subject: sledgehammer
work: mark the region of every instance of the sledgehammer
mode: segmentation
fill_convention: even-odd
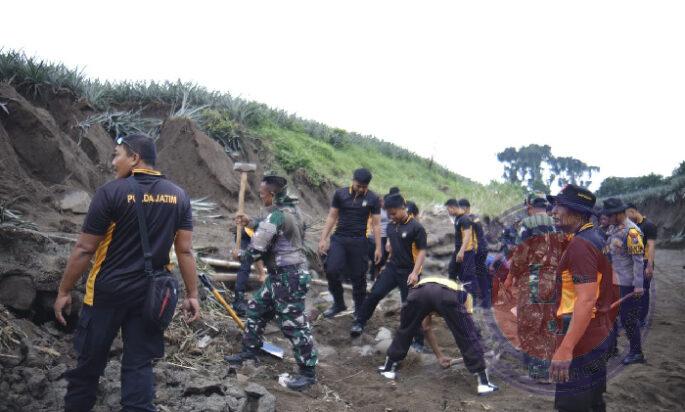
[[[239,194],[238,203],[238,214],[244,214],[244,207],[245,193],[247,186],[247,173],[256,171],[256,164],[246,163],[235,163],[233,170],[241,172],[241,177]],[[234,256],[237,256],[240,250],[243,227],[243,225],[239,223],[237,226],[235,248],[233,252]]]

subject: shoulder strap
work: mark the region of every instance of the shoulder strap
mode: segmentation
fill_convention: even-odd
[[[135,195],[135,199],[134,203],[138,220],[139,228],[144,259],[144,268],[145,272],[148,276],[152,276],[153,272],[152,259],[152,255],[149,241],[149,237],[144,213],[142,204],[144,197],[140,185],[136,182],[135,177],[132,175],[127,178],[129,186]]]

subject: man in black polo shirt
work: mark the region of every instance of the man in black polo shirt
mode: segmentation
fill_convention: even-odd
[[[121,379],[121,403],[123,410],[154,411],[154,379],[151,360],[164,356],[163,331],[149,327],[143,319],[141,311],[145,298],[148,280],[144,272],[144,261],[135,203],[139,201],[132,191],[126,178],[132,174],[144,193],[143,205],[149,236],[153,267],[158,270],[168,265],[170,248],[174,245],[186,291],[186,298],[183,305],[190,322],[200,317],[197,297],[197,277],[192,249],[192,213],[189,198],[184,191],[154,169],[156,152],[153,140],[146,136],[137,134],[117,139],[112,165],[116,172],[116,179],[98,188],[92,201],[78,240],[69,257],[54,306],[55,315],[60,324],[67,325],[62,312],[69,312],[71,301],[71,291],[88,267],[92,257],[94,262],[87,278],[83,306],[74,337],[74,345],[78,355],[78,365],[66,374],[68,385],[64,403],[67,411],[90,411],[95,403],[99,379],[106,367],[112,342],[121,329],[123,344]]]
[[[402,302],[406,300],[409,284],[414,285],[418,280],[426,254],[427,240],[426,232],[422,225],[412,216],[408,215],[404,198],[399,194],[385,196],[384,200],[385,208],[391,221],[387,228],[388,241],[390,246],[390,255],[389,260],[357,314],[356,320],[351,329],[351,336],[356,337],[362,333],[364,326],[373,313],[378,303],[392,291],[395,287],[399,288]]]
[[[480,306],[485,309],[490,308],[491,304],[491,286],[492,282],[486,264],[488,249],[484,231],[482,223],[478,215],[472,214],[469,200],[465,199],[459,199],[459,204],[471,221],[476,241],[475,266],[475,276],[480,298]]]
[[[454,218],[455,236],[455,248],[448,269],[449,279],[458,280],[464,285],[465,290],[475,298],[475,293],[477,289],[475,275],[476,266],[475,255],[478,248],[477,240],[470,215],[466,214],[466,209],[468,201],[465,198],[458,201],[455,199],[449,199],[445,205],[450,216]]]
[[[329,290],[333,297],[334,301],[333,305],[324,312],[324,316],[329,318],[346,309],[343,293],[342,279],[345,274],[349,275],[353,285],[353,297],[356,313],[360,308],[366,295],[366,277],[368,244],[366,234],[369,217],[371,218],[375,243],[374,263],[378,264],[382,258],[380,227],[380,200],[378,196],[367,188],[373,176],[366,168],[354,170],[352,185],[335,191],[327,219],[319,243],[319,254],[327,254],[325,266],[328,280]],[[328,238],[335,225],[335,231],[330,239],[330,246]]]
[[[645,247],[644,254],[644,261],[643,294],[641,298],[640,307],[639,320],[642,326],[644,326],[649,309],[650,299],[649,294],[649,290],[654,271],[654,262],[656,249],[655,245],[658,230],[656,225],[645,217],[640,212],[634,204],[629,203],[626,211],[627,217],[638,226],[642,233]]]

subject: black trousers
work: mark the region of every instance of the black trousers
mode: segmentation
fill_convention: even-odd
[[[451,260],[448,266],[448,275],[450,279],[457,280],[464,284],[466,291],[472,295],[475,302],[476,294],[478,288],[476,276],[476,254],[472,251],[465,251],[462,262],[456,262],[457,250],[452,255]]]
[[[483,349],[479,337],[479,332],[465,306],[467,294],[461,291],[456,291],[435,283],[429,283],[410,290],[406,303],[401,312],[400,325],[388,350],[387,355],[391,361],[400,361],[405,358],[411,344],[412,339],[420,328],[424,318],[432,312],[436,312],[442,316],[451,332],[462,354],[465,365],[470,372],[475,373],[485,371],[485,363],[483,355]]]
[[[251,267],[253,263],[253,257],[247,253],[240,257],[240,267],[237,273],[237,277],[235,289],[235,293],[242,293],[246,292],[247,288],[247,284],[251,273]]]
[[[96,401],[96,394],[100,377],[103,373],[107,363],[112,342],[120,330],[122,331],[123,351],[121,373],[121,408],[126,411],[155,411],[153,401],[155,394],[152,361],[163,356],[164,352],[163,332],[149,328],[141,315],[140,307],[101,308],[84,305],[78,323],[74,338],[74,347],[78,354],[78,362],[76,367],[65,374],[68,384],[65,399],[65,411],[91,411]]]
[[[492,278],[486,265],[487,253],[479,251],[475,256],[475,264],[476,280],[478,285],[478,289],[480,301],[480,306],[484,308],[491,308],[491,300]]]
[[[603,395],[606,390],[606,358],[609,342],[609,338],[595,349],[584,355],[573,357],[569,370],[570,380],[565,383],[557,383],[555,390],[555,409],[564,412],[603,412],[606,408]]]
[[[334,300],[334,304],[339,307],[345,307],[342,280],[347,273],[351,281],[353,289],[353,298],[356,310],[358,311],[362,304],[366,295],[366,290],[367,284],[365,275],[367,267],[368,245],[368,241],[366,237],[345,237],[334,235],[331,238],[330,246],[326,260],[325,268],[327,276],[329,290]]]
[[[641,298],[629,297],[620,304],[620,309],[619,311],[621,323],[626,331],[627,336],[630,344],[630,353],[642,353],[640,328],[639,319],[641,308]],[[621,299],[634,291],[634,286],[619,286]]]
[[[643,288],[644,292],[640,300],[640,311],[639,318],[640,322],[645,322],[649,311],[650,301],[650,287],[652,278],[644,276],[643,284]],[[646,270],[647,264],[648,266],[648,261],[644,260],[644,267]]]
[[[390,261],[385,267],[374,284],[370,292],[365,299],[357,314],[357,321],[364,326],[373,314],[379,302],[389,294],[394,288],[398,288],[400,291],[402,302],[406,302],[408,291],[407,279],[412,269],[399,269]]]

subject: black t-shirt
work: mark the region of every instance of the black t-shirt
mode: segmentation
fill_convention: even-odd
[[[475,230],[472,230],[470,239],[464,239],[464,231],[470,229],[474,229],[474,225],[472,220],[469,215],[464,214],[455,218],[455,250],[458,252],[465,241],[466,245],[465,251],[475,251],[477,248],[476,241],[476,237]]]
[[[647,260],[649,255],[648,254],[648,245],[647,240],[657,240],[657,235],[658,229],[656,225],[645,217],[643,217],[643,220],[639,223],[637,225],[641,231],[643,235],[645,249],[644,252],[645,260]]]
[[[335,234],[344,237],[365,237],[367,228],[368,220],[371,215],[380,215],[380,199],[374,192],[368,191],[364,194],[358,194],[352,191],[351,187],[348,187],[335,190],[331,205],[339,210],[339,216]]]
[[[482,223],[477,215],[471,214],[469,217],[473,224],[473,228],[477,242],[476,248],[478,253],[487,253],[487,243]]]
[[[400,224],[393,222],[389,223],[387,229],[387,236],[391,246],[391,251],[390,262],[400,269],[412,270],[414,266],[416,258],[420,250],[425,250],[427,247],[427,234],[423,226],[410,215],[405,222]]]
[[[97,189],[82,228],[83,233],[101,236],[105,236],[95,254],[93,266],[88,276],[84,304],[108,307],[140,302],[145,292],[146,286],[143,254],[137,217],[135,207],[135,197],[126,179],[121,178],[110,182]],[[192,211],[189,198],[183,190],[165,178],[158,172],[152,170],[136,169],[134,175],[144,194],[143,206],[148,230],[152,256],[153,267],[157,269],[169,264],[169,252],[178,230],[192,230]]]

